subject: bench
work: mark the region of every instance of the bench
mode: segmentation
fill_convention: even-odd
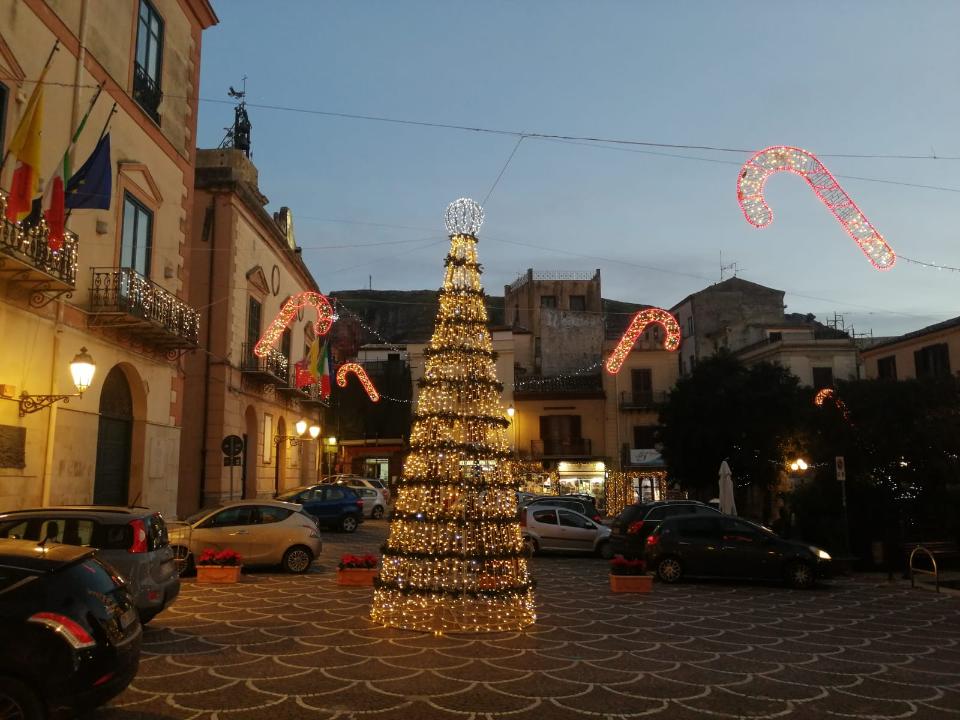
[[[939,541],[928,541],[916,543],[907,543],[904,548],[905,553],[909,551],[908,569],[912,587],[916,587],[915,578],[917,574],[930,575],[934,577],[937,592],[939,592],[940,584],[940,566],[938,566],[938,559],[942,562],[960,559],[960,546],[954,541],[943,540]],[[929,567],[919,567],[914,563],[925,558],[929,561]]]

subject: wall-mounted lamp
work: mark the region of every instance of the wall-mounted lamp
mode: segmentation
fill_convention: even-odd
[[[279,445],[287,440],[292,448],[309,439],[304,437],[305,433],[309,432],[309,438],[315,440],[320,435],[321,429],[319,425],[308,425],[307,420],[301,419],[295,423],[294,427],[297,434],[292,436],[286,435],[274,435],[274,444]]]
[[[36,412],[50,406],[59,401],[69,402],[70,397],[80,397],[91,385],[96,370],[96,366],[86,347],[81,347],[80,351],[73,359],[70,364],[70,371],[77,393],[71,394],[45,395],[32,395],[24,391],[19,398],[19,414],[22,418],[26,414]]]
[[[514,417],[516,411],[513,405],[514,404],[510,404],[506,410],[507,414],[510,418]]]

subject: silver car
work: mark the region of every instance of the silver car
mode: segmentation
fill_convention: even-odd
[[[70,506],[14,511],[0,514],[0,537],[52,542],[97,549],[97,558],[114,567],[127,582],[143,624],[147,623],[174,601],[180,591],[180,583],[168,537],[167,525],[160,513],[142,507]]]
[[[570,509],[551,506],[533,504],[520,509],[520,524],[525,545],[530,554],[542,551],[587,552],[598,554],[606,560],[614,556],[609,542],[611,529],[594,521],[582,514]]]
[[[347,485],[354,489],[363,500],[363,511],[364,517],[374,519],[380,519],[384,517],[387,507],[387,501],[382,490],[365,487]]]
[[[227,503],[220,507],[204,509],[187,519],[186,523],[171,523],[169,531],[170,541],[179,564],[185,572],[194,570],[194,559],[208,549],[216,551],[232,550],[240,554],[242,565],[279,565],[290,573],[302,573],[307,571],[315,558],[323,548],[317,523],[299,504],[272,500],[246,500]]]

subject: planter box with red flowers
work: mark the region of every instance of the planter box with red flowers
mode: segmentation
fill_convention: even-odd
[[[379,573],[377,556],[370,554],[359,556],[348,554],[343,554],[338,565],[337,583],[341,585],[354,586],[372,586],[373,580]]]
[[[650,592],[652,588],[652,576],[646,574],[645,561],[641,559],[628,559],[618,554],[610,563],[610,587],[612,592]]]
[[[196,560],[197,581],[201,583],[213,583],[217,584],[238,582],[242,568],[241,557],[237,552],[227,549],[218,552],[208,548]]]

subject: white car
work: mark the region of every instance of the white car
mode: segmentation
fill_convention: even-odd
[[[384,501],[383,505],[385,509],[390,501],[391,495],[390,491],[386,483],[382,480],[374,478],[365,478],[353,475],[335,475],[324,479],[324,482],[333,482],[342,484],[357,489],[362,488],[366,488],[378,490],[382,493]]]
[[[373,488],[358,486],[352,486],[364,501],[363,512],[365,518],[369,518],[377,520],[383,518],[386,512],[387,504],[383,491]]]

